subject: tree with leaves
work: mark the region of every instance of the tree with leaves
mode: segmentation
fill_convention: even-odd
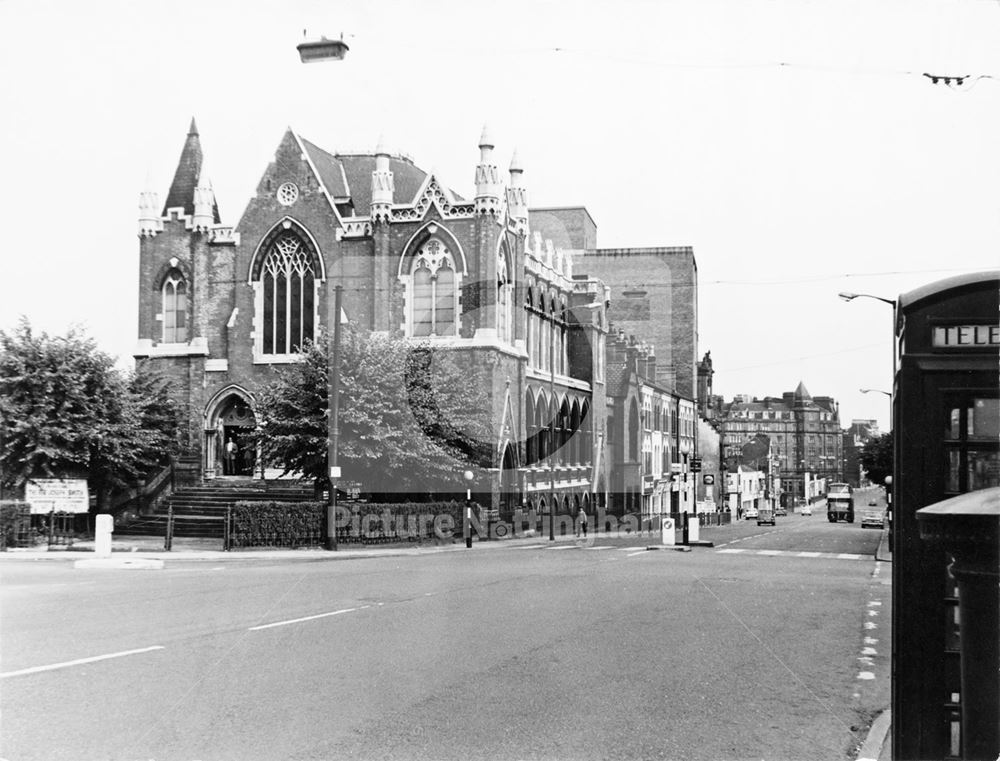
[[[878,485],[882,485],[886,476],[893,475],[893,436],[891,432],[870,438],[864,445],[860,453],[860,462],[867,474],[869,480]]]
[[[491,407],[486,388],[490,375],[453,351],[351,327],[344,330],[341,348],[338,462],[346,479],[361,482],[367,493],[425,495],[458,490],[458,474],[468,467],[489,465],[492,445]],[[298,473],[324,488],[327,482],[328,422],[328,364],[327,339],[305,345],[299,362],[274,369],[272,379],[257,390],[258,440],[264,460],[283,468],[286,473]]]
[[[107,510],[113,491],[130,486],[156,466],[165,462],[177,452],[178,411],[169,400],[166,381],[144,368],[129,376],[116,369],[112,357],[99,350],[93,340],[74,329],[62,337],[34,331],[24,318],[13,332],[0,331],[0,478],[5,486],[18,489],[34,478],[85,477],[91,490],[97,495],[98,510]]]

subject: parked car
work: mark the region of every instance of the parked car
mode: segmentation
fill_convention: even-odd
[[[749,520],[752,519],[756,519],[758,516],[758,511],[756,507],[750,506],[744,513],[744,518]]]
[[[807,516],[812,516],[812,508],[810,504],[803,502],[799,508],[798,507],[800,515]]]
[[[775,518],[774,511],[769,507],[763,507],[759,509],[757,517],[757,525],[769,524],[773,526],[775,525]]]
[[[875,527],[880,529],[884,527],[885,519],[885,511],[880,508],[874,508],[869,507],[863,511],[861,519],[861,527],[865,528],[869,526]]]

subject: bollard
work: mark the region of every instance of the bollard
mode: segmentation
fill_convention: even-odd
[[[674,520],[672,518],[666,517],[661,522],[661,543],[666,546],[674,546],[676,541]]]
[[[101,558],[107,558],[111,556],[111,535],[113,531],[113,516],[109,514],[100,514],[96,516],[95,531],[95,556]]]
[[[697,513],[689,515],[688,532],[688,542],[698,542],[700,533],[700,519]]]

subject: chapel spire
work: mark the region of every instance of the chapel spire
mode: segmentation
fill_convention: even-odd
[[[194,194],[200,178],[203,157],[198,130],[193,116],[188,133],[163,210],[163,216],[167,216],[167,210],[171,208],[180,207],[184,209],[184,213],[189,216],[194,214]]]

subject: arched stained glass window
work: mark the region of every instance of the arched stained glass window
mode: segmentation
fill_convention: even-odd
[[[312,258],[299,237],[293,233],[286,233],[274,240],[267,253],[260,270],[260,285],[262,292],[262,334],[261,349],[263,354],[288,354],[297,352],[304,342],[314,337],[314,314],[315,276]]]
[[[412,310],[411,335],[419,337],[442,336],[454,336],[457,331],[456,313],[457,309],[457,281],[454,260],[446,247],[439,240],[433,239],[421,248],[413,263],[411,284]]]
[[[165,277],[162,288],[162,322],[163,328],[162,339],[163,343],[182,343],[188,341],[187,300],[187,286],[185,278],[178,268],[172,268]]]

